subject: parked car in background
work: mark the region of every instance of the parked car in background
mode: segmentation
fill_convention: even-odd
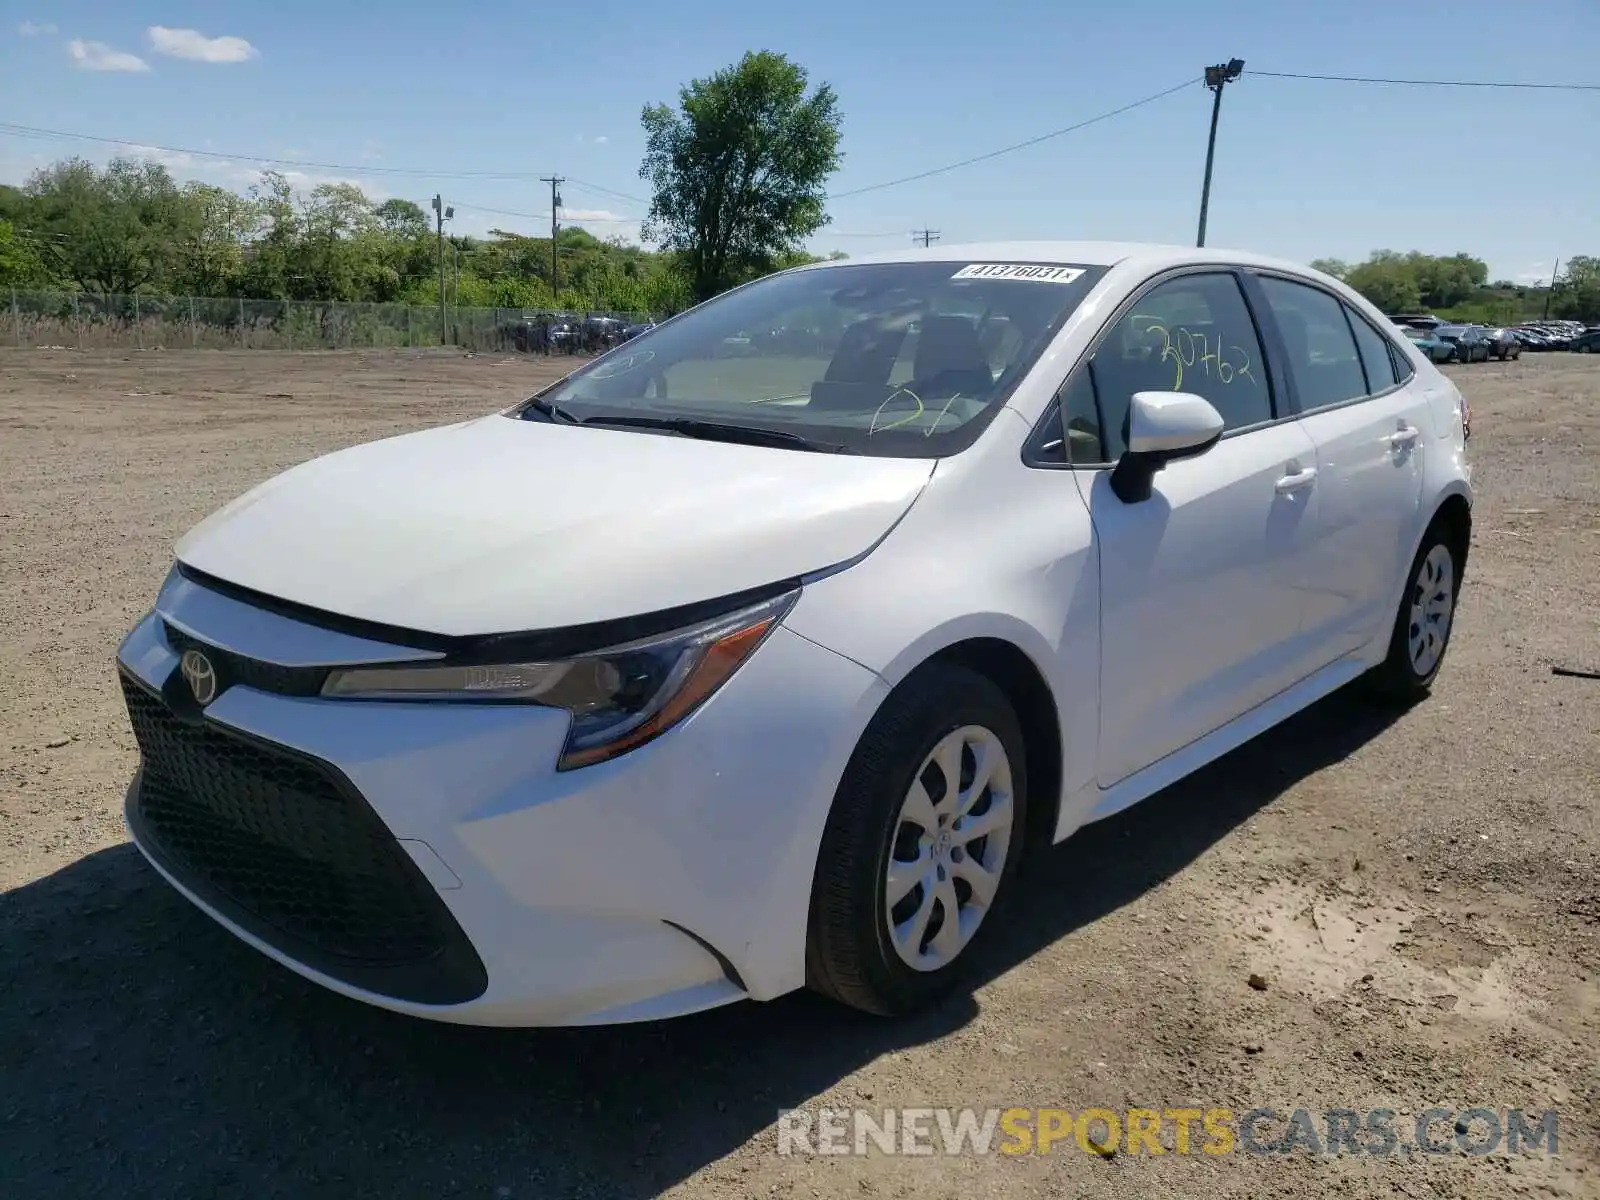
[[[1426,314],[1401,314],[1391,315],[1388,319],[1398,325],[1425,330],[1432,330],[1445,323],[1442,319]]]
[[[1452,347],[1453,356],[1440,361],[1459,361],[1465,363],[1487,360],[1490,356],[1490,344],[1482,327],[1471,325],[1441,325],[1433,331],[1434,336]]]
[[[1600,353],[1600,327],[1595,327],[1587,330],[1573,338],[1570,345],[1572,351],[1580,353]]]
[[[1432,362],[1439,363],[1450,361],[1455,357],[1455,344],[1441,340],[1433,331],[1406,326],[1403,330],[1405,336]]]
[[[1490,355],[1502,361],[1514,360],[1520,357],[1522,345],[1513,332],[1506,328],[1487,328],[1484,332],[1489,344]]]
[[[583,320],[580,329],[585,348],[594,351],[602,351],[626,340],[624,335],[627,324],[617,318],[602,316],[589,316]]]
[[[294,467],[213,514],[179,541],[168,577],[117,653],[117,674],[142,763],[124,801],[133,840],[162,876],[205,913],[281,964],[348,997],[429,1019],[499,1026],[633,1023],[807,987],[877,1015],[909,1014],[968,984],[989,940],[1017,941],[1006,904],[1039,905],[1015,878],[1024,859],[1261,737],[1304,708],[1359,678],[1407,703],[1430,691],[1447,650],[1471,540],[1472,496],[1460,392],[1353,289],[1292,263],[1248,254],[1155,246],[1032,242],[902,251],[778,272],[722,294],[498,412],[352,447]],[[799,361],[763,331],[812,323],[832,319],[828,356]],[[988,347],[972,312],[1008,316],[1013,335]]]

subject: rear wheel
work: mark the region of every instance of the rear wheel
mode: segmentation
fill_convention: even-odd
[[[979,943],[992,934],[1023,851],[1027,796],[1023,739],[1018,718],[1003,692],[989,679],[963,667],[934,662],[919,669],[891,694],[862,737],[842,779],[822,839],[808,920],[807,985],[851,1007],[882,1015],[902,1014],[933,1002],[960,983]]]
[[[1397,611],[1387,658],[1372,674],[1371,681],[1380,692],[1399,699],[1416,699],[1428,693],[1439,671],[1451,634],[1461,570],[1447,525],[1436,521],[1425,536],[1412,564],[1409,585]]]

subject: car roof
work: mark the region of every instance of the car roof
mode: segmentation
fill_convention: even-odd
[[[832,266],[928,262],[1016,262],[1111,267],[1125,262],[1154,269],[1193,264],[1228,263],[1266,267],[1316,275],[1307,265],[1246,251],[1214,247],[1199,248],[1158,243],[1054,240],[1050,241],[1001,241],[942,245],[884,251],[809,266],[802,269],[822,269]]]

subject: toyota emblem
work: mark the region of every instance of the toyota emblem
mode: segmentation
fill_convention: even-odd
[[[208,705],[215,697],[217,692],[217,676],[214,666],[205,654],[195,649],[188,649],[182,655],[180,661],[180,670],[196,701],[202,706]]]

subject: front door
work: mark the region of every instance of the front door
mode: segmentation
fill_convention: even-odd
[[[1100,439],[1103,460],[1113,462],[1125,446],[1127,414],[1133,392],[1153,390],[1189,391],[1205,397],[1225,418],[1224,438],[1202,456],[1170,464],[1156,476],[1150,499],[1126,505],[1110,490],[1110,469],[1078,473],[1097,540],[1102,604],[1101,727],[1096,775],[1106,788],[1247,712],[1310,673],[1302,634],[1302,598],[1318,500],[1315,445],[1295,420],[1280,420],[1256,328],[1235,275],[1224,270],[1178,275],[1155,285],[1109,331],[1086,367],[1091,387],[1068,387],[1067,424]]]

